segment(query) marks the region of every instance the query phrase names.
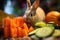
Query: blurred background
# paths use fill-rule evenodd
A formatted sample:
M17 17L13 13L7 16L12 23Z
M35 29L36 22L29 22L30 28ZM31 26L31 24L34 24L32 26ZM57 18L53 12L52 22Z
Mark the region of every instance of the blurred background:
M12 13L16 16L20 16L21 15L22 16L26 10L27 6L27 4L26 0L0 0L0 10L4 11L5 13L12 14ZM39 6L45 11L46 15L48 12L53 10L58 11L60 12L60 0L40 0L40 5ZM32 3L36 0L31 0L31 4Z

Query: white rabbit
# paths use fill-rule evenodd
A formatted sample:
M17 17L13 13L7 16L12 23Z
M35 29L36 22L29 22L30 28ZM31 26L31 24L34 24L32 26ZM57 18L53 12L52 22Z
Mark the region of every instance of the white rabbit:
M30 23L37 21L43 21L45 18L45 13L42 8L39 7L39 1L41 0L35 0L35 1L31 7L31 5L30 0L27 0L27 2L28 6L26 11L23 17L27 19L27 21L32 22Z

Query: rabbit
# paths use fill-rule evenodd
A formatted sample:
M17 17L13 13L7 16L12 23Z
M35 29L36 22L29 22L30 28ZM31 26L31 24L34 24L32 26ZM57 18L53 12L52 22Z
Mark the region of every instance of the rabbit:
M35 1L31 6L31 4L30 0L27 0L27 10L26 10L24 15L23 16L27 21L28 22L32 23L33 26L34 22L39 21L43 21L45 18L45 13L42 8L39 7L39 1L41 0L35 0Z

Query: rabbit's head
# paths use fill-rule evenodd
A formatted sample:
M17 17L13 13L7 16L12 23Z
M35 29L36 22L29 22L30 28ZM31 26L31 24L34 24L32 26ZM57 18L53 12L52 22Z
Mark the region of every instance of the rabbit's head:
M27 9L23 17L26 18L30 18L31 20L34 15L35 17L36 11L37 7L38 9L39 4L39 0L35 0L35 1L32 6L30 0L27 0Z
M41 0L35 0L35 1L32 6L30 0L27 0L27 9L23 17L27 20L27 21L32 23L33 21L33 23L37 20L41 19L40 13L41 14L44 14L42 13L41 13L40 9L41 10L43 9L39 8L39 1ZM38 8L39 12L38 10L39 13L36 12Z

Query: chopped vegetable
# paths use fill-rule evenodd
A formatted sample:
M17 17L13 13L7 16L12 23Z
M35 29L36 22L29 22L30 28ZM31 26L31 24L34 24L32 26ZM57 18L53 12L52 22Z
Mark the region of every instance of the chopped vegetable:
M9 32L10 30L9 31L10 27L9 24L10 26L10 18L8 17L6 18L4 18L3 21L4 33L4 37L6 38L10 36Z
M24 23L22 28L26 30L27 33L28 31L28 27L26 23Z
M44 22L37 22L35 25L35 26L40 27L46 27L46 23Z
M39 28L37 29L36 29L29 33L29 35L32 35L36 33L37 31L37 30L41 29Z
M18 33L18 37L21 37L28 36L28 27L25 22L23 25L23 27L17 27Z
M10 22L10 28L16 28L17 26L17 25L13 19L11 19Z
M23 28L17 27L17 36L19 37L23 37L22 33L22 29Z
M10 28L10 36L14 38L18 37L17 36L17 28Z
M31 26L29 29L29 33L33 31L35 29Z
M35 35L33 35L31 36L32 40L39 40L40 38Z
M36 33L35 32L36 36L41 37L46 37L52 34L53 31L54 30L49 27L42 27L44 28L40 28Z
M10 36L9 30L10 32L9 28L5 27L4 28L4 37L7 38Z
M26 25L25 21L23 17L17 17L10 19L12 18L6 17L8 18L4 18L3 20L4 32L4 36L7 37L15 37L13 38L17 37L21 37L28 36L28 32L29 32L27 24Z
M60 30L59 29L55 29L55 30L52 36L56 37L59 36L60 36Z
M17 20L17 26L19 23L19 27L23 27L22 26L25 22L24 18L22 17L18 17L16 18Z

